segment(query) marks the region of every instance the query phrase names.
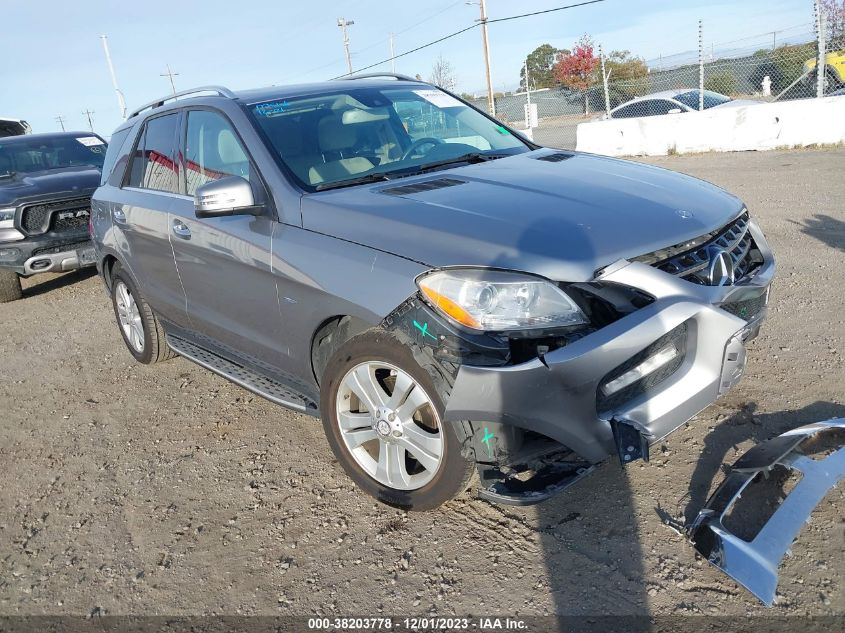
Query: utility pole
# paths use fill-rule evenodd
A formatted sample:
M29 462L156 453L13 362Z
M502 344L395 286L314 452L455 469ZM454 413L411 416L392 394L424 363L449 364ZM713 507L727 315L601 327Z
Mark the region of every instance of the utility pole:
M347 63L348 73L352 75L353 71L350 50L349 46L350 42L348 32L348 27L355 24L353 20L347 20L342 17L337 19L337 25L342 28L343 37L343 41Z
M94 112L87 109L86 110L82 112L82 113L86 115L88 120L89 126L90 131L93 133L94 131L92 119L91 115L95 114L94 113Z
M115 73L109 51L106 35L100 35L104 50L114 89L117 95L119 107L122 119L126 120L126 106L123 94L118 86Z
M170 68L169 64L166 64L167 72L159 75L163 77L168 77L170 82L173 95L175 96L176 92L174 80L174 76L178 76L180 73L174 73Z
M65 131L64 121L64 117L60 115L56 117L55 118L55 119L60 125L63 132Z
M495 116L496 113L490 63L488 29L488 21L486 9L486 0L479 0L480 10L481 15L480 20L482 28L483 50L486 71L486 75L488 98L488 108L491 115Z
M391 32L389 35L390 46L391 68L391 72L395 74L396 71L395 66L395 61L394 38L394 33Z
M703 41L703 24L702 20L699 20L698 30L699 50L698 49L699 58L699 111L703 111L704 107L704 64Z
M599 54L601 65L605 107L606 116L610 118L610 103L609 96L608 75L606 71L605 56L604 57L601 44L599 44Z

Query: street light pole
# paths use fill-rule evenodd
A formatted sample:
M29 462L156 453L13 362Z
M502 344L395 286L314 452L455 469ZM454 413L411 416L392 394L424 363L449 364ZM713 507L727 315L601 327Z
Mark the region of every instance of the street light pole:
M337 19L337 25L342 28L343 37L343 41L347 63L348 73L352 74L353 70L349 45L350 43L348 32L348 27L355 24L353 20L347 20L342 17Z
M113 86L117 96L121 117L121 118L125 120L127 111L124 96L118 86L114 69L111 58L106 35L101 35L100 38L101 38Z
M55 119L60 125L63 132L65 131L64 121L64 117L60 115L56 117L55 118Z
M394 35L392 32L389 34L390 40L390 45L391 67L391 72L395 74L396 71L395 66L395 60L394 39Z

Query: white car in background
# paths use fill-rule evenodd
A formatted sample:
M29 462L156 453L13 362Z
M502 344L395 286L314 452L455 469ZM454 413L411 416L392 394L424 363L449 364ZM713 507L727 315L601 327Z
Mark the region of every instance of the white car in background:
M620 105L613 109L604 117L613 119L652 116L690 112L699 110L700 98L700 91L696 89L678 89L658 92L636 98ZM754 105L762 102L751 100L733 99L725 95L704 89L703 94L703 109Z
M14 136L26 134L31 134L32 131L30 126L27 121L19 119L0 117L0 137Z

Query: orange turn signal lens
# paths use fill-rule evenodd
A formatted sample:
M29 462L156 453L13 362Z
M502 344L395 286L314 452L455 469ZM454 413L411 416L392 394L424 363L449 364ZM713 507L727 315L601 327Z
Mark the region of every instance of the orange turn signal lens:
M428 300L437 308L445 314L457 322L470 328L481 330L483 329L481 323L463 308L459 305L447 297L426 286L421 284L420 289Z

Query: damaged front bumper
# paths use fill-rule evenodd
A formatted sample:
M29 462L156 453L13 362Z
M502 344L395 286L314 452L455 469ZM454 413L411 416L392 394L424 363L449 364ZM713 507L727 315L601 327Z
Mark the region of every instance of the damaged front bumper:
M778 577L777 570L780 562L814 509L845 474L845 417L827 422L815 423L795 429L753 447L734 464L730 473L699 513L688 532L696 550L712 564L726 573L767 605L772 606L775 600ZM775 468L787 469L800 475L800 480L754 536L742 538L726 528L726 518L736 510L735 506L751 484L773 476ZM738 517L739 522L749 517Z
M446 408L445 419L452 422L467 421L516 427L541 434L564 445L589 463L598 463L621 448L620 457L626 463L638 456L647 457L647 445L657 442L716 400L739 381L745 365L745 342L756 336L766 315L769 289L775 266L762 234L755 236L765 260L753 274L735 286L706 286L694 284L642 263L622 261L605 269L595 281L632 287L653 296L654 302L572 343L522 364L496 367L461 365ZM644 378L606 395L607 384L624 385L630 372L642 372L652 355L671 359ZM635 446L614 435L614 426L638 434L642 441Z

